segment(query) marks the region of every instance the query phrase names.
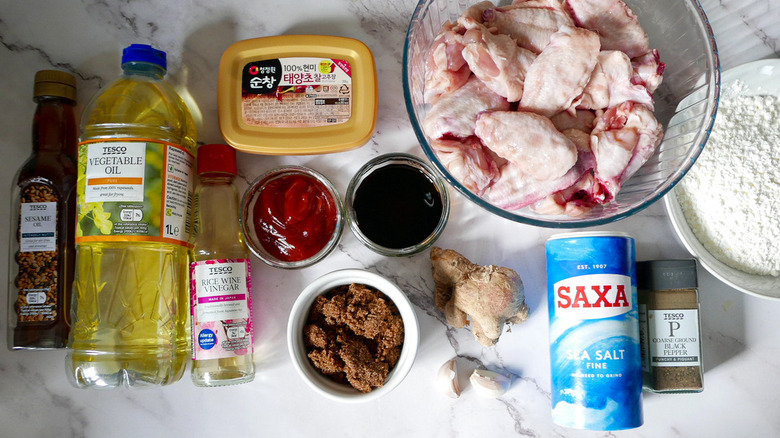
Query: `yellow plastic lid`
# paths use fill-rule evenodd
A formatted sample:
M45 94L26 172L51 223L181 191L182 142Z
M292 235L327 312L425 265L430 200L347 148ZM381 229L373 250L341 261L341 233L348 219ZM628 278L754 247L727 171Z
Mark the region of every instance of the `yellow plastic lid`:
M330 153L353 149L363 145L371 138L375 130L377 113L377 91L376 68L372 52L364 43L350 38L315 35L286 35L251 39L235 43L226 50L220 61L218 85L218 108L220 128L224 139L235 148L244 152L272 155L297 155Z

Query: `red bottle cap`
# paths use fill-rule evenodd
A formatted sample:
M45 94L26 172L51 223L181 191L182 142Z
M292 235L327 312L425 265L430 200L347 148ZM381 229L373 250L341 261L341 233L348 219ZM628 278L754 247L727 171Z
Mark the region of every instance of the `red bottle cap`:
M207 144L199 147L197 153L198 153L197 162L197 174L201 175L205 173L228 173L233 175L237 175L236 156L235 149L228 145L224 144Z

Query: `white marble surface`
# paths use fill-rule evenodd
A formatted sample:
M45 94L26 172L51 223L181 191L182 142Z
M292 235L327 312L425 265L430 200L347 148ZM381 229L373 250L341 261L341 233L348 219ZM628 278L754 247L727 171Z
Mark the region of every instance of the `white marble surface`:
M438 244L459 250L476 262L509 266L523 276L532 313L527 323L503 335L497 348L481 348L466 329L452 330L432 304L433 284L426 253L408 258L384 258L365 249L347 230L338 249L320 264L298 271L283 271L254 262L257 377L251 384L217 389L195 388L187 377L168 387L141 391L119 390L103 392L76 390L65 381L64 351L16 352L0 349L0 437L205 436L432 436L563 436L780 436L780 419L776 412L780 387L780 303L743 295L700 271L706 391L697 395L644 395L645 425L638 429L615 433L574 431L553 425L550 416L550 387L543 241L555 231L523 225L490 216L454 192L451 220ZM221 142L216 113L217 66L222 52L233 42L252 37L298 33L342 35L357 38L370 45L376 58L380 88L377 131L370 143L355 151L325 156L279 157L240 155L241 188L261 172L286 162L307 165L326 173L343 193L352 174L368 159L384 152L407 151L422 156L406 115L401 84L401 59L406 28L415 0L231 1L0 0L0 151L0 187L11 188L12 177L29 152L33 104L31 100L33 75L38 69L59 68L77 74L81 104L118 75L121 49L132 42L150 43L169 53L170 79L187 97L199 122L200 142ZM362 405L342 405L324 399L306 387L292 368L283 336L287 316L298 291L319 275L342 267L364 267L394 279L408 293L417 309L422 335L417 361L404 383L382 399ZM775 0L703 0L715 34L724 70L754 59L778 56L780 39L780 4ZM469 370L478 365L513 373L514 383L506 395L496 400L479 398L469 387L457 401L444 397L434 386L434 375L440 364L457 355L460 368ZM629 232L636 237L639 259L687 257L687 253L675 237L661 202L639 214L602 228ZM0 235L6 248L9 228L7 200L0 203ZM7 266L7 251L0 251L0 266ZM7 315L6 298L0 300L0 314ZM0 340L7 335L3 325Z

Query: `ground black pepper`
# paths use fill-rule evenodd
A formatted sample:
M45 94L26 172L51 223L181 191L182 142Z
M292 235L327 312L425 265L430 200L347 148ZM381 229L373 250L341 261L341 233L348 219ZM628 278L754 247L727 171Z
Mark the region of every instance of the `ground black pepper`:
M640 304L640 325L643 359L643 367L646 387L655 392L700 392L703 388L698 292L695 260L662 260L637 262L637 280Z

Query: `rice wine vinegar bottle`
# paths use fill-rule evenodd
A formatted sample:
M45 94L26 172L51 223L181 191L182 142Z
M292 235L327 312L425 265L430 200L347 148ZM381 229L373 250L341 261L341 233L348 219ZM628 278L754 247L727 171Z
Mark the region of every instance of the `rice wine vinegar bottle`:
M238 192L233 182L236 175L236 153L232 147L222 144L210 144L199 147L197 171L199 183L195 193L195 236L191 268L191 296L193 347L193 361L191 375L194 384L200 386L218 386L250 382L254 379L252 304L249 254L242 235L239 220L239 199Z

